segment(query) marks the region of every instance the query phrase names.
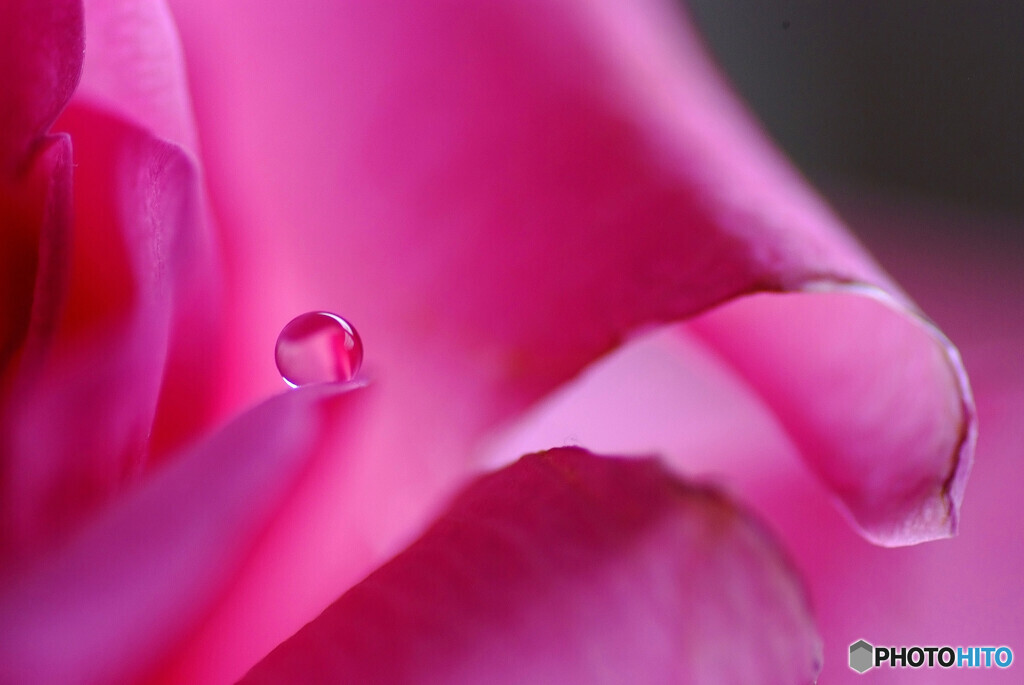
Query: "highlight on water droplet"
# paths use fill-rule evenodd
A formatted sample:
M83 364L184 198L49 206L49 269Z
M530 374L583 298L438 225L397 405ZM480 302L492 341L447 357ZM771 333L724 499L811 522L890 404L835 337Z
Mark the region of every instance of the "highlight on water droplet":
M323 311L305 313L291 320L282 330L277 340L275 351L276 365L284 381L293 388L315 383L350 381L357 373L362 362L363 348L359 335L350 323L338 315Z

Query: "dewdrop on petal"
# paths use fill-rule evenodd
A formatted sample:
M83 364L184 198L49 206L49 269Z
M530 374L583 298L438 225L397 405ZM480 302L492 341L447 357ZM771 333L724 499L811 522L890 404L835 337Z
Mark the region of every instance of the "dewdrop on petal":
M286 383L293 388L311 384L349 381L356 375L362 362L363 350L361 339L353 326L345 319L333 313L322 311L303 313L290 321L281 331L275 347L275 359L278 370Z

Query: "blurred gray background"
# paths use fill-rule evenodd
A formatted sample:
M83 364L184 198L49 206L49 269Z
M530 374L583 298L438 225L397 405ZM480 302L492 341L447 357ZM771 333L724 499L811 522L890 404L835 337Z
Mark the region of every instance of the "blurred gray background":
M856 188L896 200L936 202L970 211L1016 219L1024 216L1024 3L1005 0L683 0L720 64L775 139L812 180L824 188ZM1018 232L1000 221L991 230Z

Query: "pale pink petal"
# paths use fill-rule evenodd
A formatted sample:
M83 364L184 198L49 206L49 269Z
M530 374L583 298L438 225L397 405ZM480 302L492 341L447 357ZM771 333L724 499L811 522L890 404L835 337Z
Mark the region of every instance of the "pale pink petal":
M211 438L190 449L119 500L66 543L0 585L0 624L5 628L0 644L0 681L24 683L128 683L145 674L212 609L238 573L259 537L318 459L339 459L359 405L351 386L320 386L278 396L250 411Z
M511 683L812 683L820 667L820 646L800 588L784 558L760 528L718 494L674 481L655 460L625 460L595 457L580 449L565 448L535 455L469 485L417 542L354 588L257 666L244 682Z
M217 295L197 169L183 151L104 113L73 104L57 124L71 133L74 147L74 223L70 232L50 232L43 250L67 251L68 274L48 273L55 282L68 282L68 297L54 331L55 343L45 356L12 380L0 430L7 471L4 498L11 512L7 524L17 547L39 548L80 522L82 517L139 475L170 440L160 440L161 423L153 424L160 408L170 423L195 423L212 401L206 370L212 360L210 313ZM178 382L190 385L187 401L174 406L160 406L163 377L173 350L179 350Z
M361 456L345 477L324 478L293 530L319 529L333 516L332 502L347 501L361 516L369 558L383 558L409 539L479 454L482 438L648 324L678 321L729 299L758 291L804 291L817 284L866 284L906 309L909 304L764 139L722 85L672 3L648 0L471 3L417 2L415 10L376 2L262 5L257 13L249 3L178 0L171 4L182 27L211 187L230 261L228 412L281 386L268 359L281 326L303 310L330 309L350 318L364 336L367 369L378 381ZM209 675L208 664L227 663L222 645L254 624L253 616L290 617L276 627L258 618L226 679L311 617L358 576L341 538L328 539L314 553L302 549L283 529L254 572L180 659L182 679ZM970 435L972 418L957 362L931 363L949 352L944 341L910 315L903 325L931 367L928 383L941 397L922 405L911 430L954 421L955 436ZM882 519L860 520L875 539L896 542L948 533L956 507L941 488L915 490L932 498L917 509L886 501ZM914 457L933 486L938 472L952 480L970 461L946 432L933 441L937 451ZM286 603L267 591L278 578L295 578L296 592ZM821 474L860 462L848 454L833 468L823 452L808 456ZM929 526L902 527L893 517L930 510ZM859 516L866 500L887 495L869 484L848 504ZM874 395L844 394L851 411L874 402ZM872 344L870 329L854 331L863 350ZM414 446L422 458L410 463L402 458ZM887 304L870 299L884 321Z

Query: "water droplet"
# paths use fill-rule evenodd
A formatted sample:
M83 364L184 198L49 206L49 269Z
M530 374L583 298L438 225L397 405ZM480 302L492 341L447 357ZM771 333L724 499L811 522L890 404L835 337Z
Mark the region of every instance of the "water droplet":
M359 370L363 355L362 342L354 327L342 317L328 312L318 311L305 313L293 319L283 329L276 342L275 358L278 369L286 383L293 388L314 383L350 381Z

